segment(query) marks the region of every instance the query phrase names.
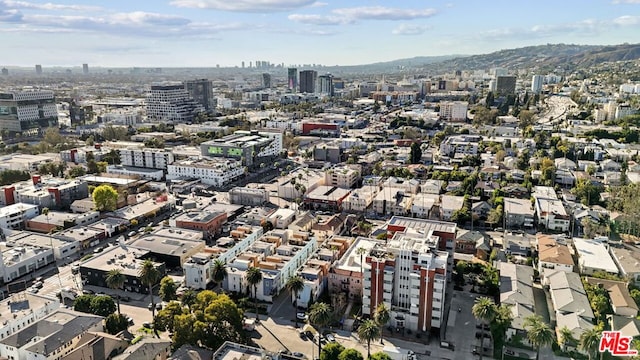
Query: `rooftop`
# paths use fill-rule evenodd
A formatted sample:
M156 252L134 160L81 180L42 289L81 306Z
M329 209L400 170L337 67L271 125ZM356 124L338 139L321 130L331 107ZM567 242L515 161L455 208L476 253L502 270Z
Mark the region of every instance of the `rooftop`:
M37 205L28 204L24 203L17 203L15 204L9 205L1 207L0 208L0 217L4 217L30 210L35 209L39 208L38 207Z
M354 272L360 272L365 263L363 255L361 260L361 255L357 254L360 248L364 249L364 254L368 254L377 244L379 245L384 244L384 241L362 237L358 237L352 245L348 249L335 265L336 269Z
M305 196L308 198L327 201L338 201L343 198L347 196L350 192L350 190L336 187L332 186L319 186Z
M549 235L538 234L537 236L539 259L543 262L547 262L551 263L569 265L573 266L574 262L569 249L566 245L558 244L555 238Z
M81 267L104 270L106 269L117 268L121 270L126 275L133 277L137 277L143 262L142 257L149 253L148 251L121 245L122 246L110 247L104 252L91 258L85 262L81 263ZM160 266L160 263L155 263L156 267Z
M181 255L201 247L204 248L205 244L203 241L197 241L159 236L150 234L141 237L129 243L128 245L134 248L144 249L157 254L163 254L177 256L181 256ZM182 230L178 230L175 232L179 235Z
M21 292L9 296L0 302L0 318L7 320L15 317L17 318L28 315L34 311L37 311L47 305L53 303L59 303L58 299L49 298L41 295L28 293L29 292Z
M578 238L574 238L573 240L575 248L579 258L579 264L586 267L602 270L610 273L617 274L619 270L616 265L604 244L598 241Z
M399 216L394 216L388 221L388 226L402 227L406 229L408 228L423 232L423 233L434 232L439 232L455 234L457 226L455 223L449 222L440 221L423 219L411 218Z

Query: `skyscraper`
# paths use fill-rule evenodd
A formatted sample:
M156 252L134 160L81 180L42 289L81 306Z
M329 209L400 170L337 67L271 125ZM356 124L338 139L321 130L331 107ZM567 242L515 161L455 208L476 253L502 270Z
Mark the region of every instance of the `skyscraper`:
M496 92L501 95L509 95L515 93L516 83L516 76L496 76Z
M288 79L287 83L288 85L288 89L292 91L292 92L296 92L297 91L298 83L298 73L297 68L288 68Z
M262 87L266 89L271 88L271 75L267 73L263 73L262 76Z
M187 90L192 99L201 105L207 112L215 110L216 105L215 100L213 96L213 89L212 82L207 79L197 79L195 80L188 80L184 82L185 89Z
M333 78L334 77L330 74L325 74L327 75L323 75L319 76L317 87L318 85L317 91L318 93L325 94L332 96L334 95Z
M84 63L82 66L83 70L83 74L88 74L89 72L89 68L88 64Z
M317 75L317 71L311 70L305 70L300 72L300 81L299 85L301 93L315 93L316 87Z
M13 133L26 133L24 132L38 133L49 127L58 127L57 109L53 91L45 91L27 91L0 93L0 128Z
M536 93L540 93L542 90L544 80L544 76L540 75L533 75L532 79L531 90L532 92Z
M42 73L42 66L38 64L36 65L35 66L36 74L41 75Z

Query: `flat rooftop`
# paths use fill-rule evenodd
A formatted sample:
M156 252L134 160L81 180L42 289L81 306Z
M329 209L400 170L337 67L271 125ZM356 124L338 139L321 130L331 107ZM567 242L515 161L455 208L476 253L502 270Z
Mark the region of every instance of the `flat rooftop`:
M307 198L312 199L330 201L337 201L347 196L350 192L350 190L331 186L318 186L318 187L306 195Z
M29 315L32 312L42 308L48 304L55 303L60 303L57 299L45 297L46 296L24 292L20 292L9 296L0 302L0 317L3 319L9 319L15 317L17 318Z
M208 211L204 211L198 210L200 211L188 211L181 214L174 218L177 221L186 222L207 223L212 220L226 213L219 211L213 211L215 212Z
M125 178L114 177L102 176L86 175L80 178L86 182L99 183L111 184L121 186L127 186L138 182L138 180Z
M358 253L358 248L363 248L367 254L378 244L383 244L383 241L362 237L358 237L352 245L348 249L339 261L336 263L335 268L340 270L344 270L354 272L361 272L361 267L365 267L365 257L363 254L361 262L361 257Z
M116 268L120 270L126 275L134 277L137 277L143 262L140 258L149 253L148 251L136 248L134 248L124 245L126 246L120 246L110 247L102 253L99 254L81 263L81 267L106 271L110 269ZM155 263L157 268L161 263Z
M28 231L13 231L10 235L6 236L7 243L11 243L23 246L26 245L44 248L49 249L52 247L57 248L69 245L69 241L56 238L55 236L49 236L36 233Z
M148 234L127 244L129 246L141 249L144 249L157 254L162 254L174 256L181 256L185 253L190 252L199 248L204 248L206 242L202 241L182 240L175 238L170 238Z
M0 207L0 217L3 217L29 210L36 208L37 210L38 206L36 205L29 204L23 203L15 203L17 204L7 205L9 206Z
M414 229L415 230L421 231L424 233L428 233L429 231L438 232L450 233L455 234L457 226L455 223L441 221L422 219L411 218L399 216L394 216L389 220L388 225Z
M575 249L579 257L579 263L583 266L596 269L599 269L610 273L617 274L619 270L603 243L593 240L577 238L573 239Z

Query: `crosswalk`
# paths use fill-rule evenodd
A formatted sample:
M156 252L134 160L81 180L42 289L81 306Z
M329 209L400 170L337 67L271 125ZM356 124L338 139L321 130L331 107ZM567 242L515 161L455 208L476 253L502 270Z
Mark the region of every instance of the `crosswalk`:
M62 273L54 275L50 277L43 280L44 285L42 289L38 293L38 294L49 297L56 297L57 293L63 288L68 288L77 289L79 293L81 288L80 280L79 276L74 275L69 271L63 271Z

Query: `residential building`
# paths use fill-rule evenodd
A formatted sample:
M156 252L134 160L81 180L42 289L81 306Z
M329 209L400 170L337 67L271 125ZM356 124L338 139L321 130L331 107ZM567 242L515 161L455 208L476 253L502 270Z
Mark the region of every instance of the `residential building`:
M55 101L54 92L50 90L41 90L37 91L28 91L6 92L0 93L0 130L6 130L11 134L15 134L19 133L28 135L39 134L43 133L45 129L58 126L58 113Z
M345 292L348 299L358 299L362 297L363 281L363 273L365 265L365 261L364 256L372 250L376 246L380 247L384 245L384 241L371 239L363 237L358 237L342 256L332 265L329 276L329 290L333 293Z
M121 149L119 150L121 165L126 166L142 168L146 168L167 170L168 165L173 163L175 160L173 153L166 149L142 148L144 149Z
M2 251L0 258L0 275L5 283L10 283L23 276L33 272L54 262L54 258L53 251L49 248L37 246L30 246L26 245L20 246L14 246L13 242L8 242L0 246L0 251ZM13 246L7 246L8 243Z
M267 352L265 349L227 341L217 349L209 359L218 360L234 360L238 359L247 360L263 360L265 356L273 359L277 359L277 354ZM193 359L190 355L188 359Z
M153 169L145 168L133 167L118 165L108 165L106 171L107 174L124 175L122 176L133 177L154 181L161 181L164 177L164 171L160 169Z
M440 214L439 213L435 214L433 211L435 205L439 203L439 195L430 193L421 193L416 194L412 199L411 210L411 216L424 219L439 218Z
M318 76L317 86L316 93L323 94L329 96L333 96L334 94L333 76L330 74L325 74L327 75L322 75Z
M636 318L631 318L623 316L615 315L607 315L607 319L611 330L614 331L620 331L622 336L626 336L636 338L640 335L640 319Z
M199 179L204 184L220 187L224 186L241 177L245 173L245 169L240 161L229 159L215 159L190 160L178 161L168 166L167 171L167 180L188 179Z
M566 212L565 208L562 202L563 201L537 197L533 195L535 199L535 209L538 216L538 224L543 226L550 230L565 232L569 232L570 221L570 217Z
M183 123L192 122L197 114L205 111L204 107L194 100L190 95L184 85L180 84L172 84L152 85L147 97L146 106L147 115L148 119L155 121L167 121L177 123Z
M606 245L599 241L589 239L573 238L573 243L578 260L578 267L582 275L592 275L594 272L601 271L618 276L619 271L614 261L609 253Z
M73 351L84 334L90 331L103 332L103 317L66 309L59 309L48 316L35 322L11 335L0 340L0 356L9 359L17 360L40 359L60 359Z
M468 106L468 102L464 101L444 101L439 103L440 107L440 117L448 121L458 122L459 121L465 121L467 117Z
M70 206L73 201L88 197L88 183L81 179L68 180L55 177L44 177L37 175L33 175L32 180L16 183L5 187L0 190L0 204L5 205L9 205L21 202L36 205L42 208L46 207L50 209L63 208Z
M25 229L26 221L39 215L39 207L36 205L21 203L16 203L8 206L0 207L0 228L21 229Z
M347 189L350 189L355 187L361 179L361 170L353 167L347 166L337 166L325 171L325 176L324 185L330 186L334 186Z
M477 231L472 231L461 229L459 229L455 241L455 252L465 254L470 254L479 259L484 260L488 259L491 251L491 247L487 238L481 233Z
M86 164L87 160L87 156L90 154L93 156L95 161L102 161L103 156L107 154L110 151L98 145L88 146L60 151L60 157L62 161L67 162L72 162L76 164Z
M395 328L417 332L429 332L435 328L440 329L443 323L445 307L445 295L449 252L437 251L440 241L439 237L432 231L423 234L403 232L396 232L386 245L377 244L366 253L365 258L362 304L362 314L372 316L379 304L384 303L391 312L389 325Z
M275 228L280 229L286 229L295 220L296 216L296 210L284 208L279 208L266 219L273 224Z
M567 272L560 270L545 269L544 285L548 287L552 302L556 315L567 315L573 313L577 314L588 321L592 321L595 317L580 278L579 274L572 272Z
M328 285L328 277L330 262L316 259L309 259L298 271L299 276L303 279L304 287L298 294L296 305L306 309L313 303L317 302L319 297L324 293Z
M127 246L131 248L135 248L142 251L149 251L147 257L163 263L169 268L180 268L191 256L203 251L206 247L206 243L203 239L203 233L199 231L190 230L175 228L162 228L150 233L149 233L129 242Z
M535 210L530 199L504 198L504 199L504 206L505 226L508 228L532 228L534 225Z
M103 359L111 359L113 355L122 353L126 348L129 352L129 341L120 336L110 334L102 332L87 332L82 335L75 348L62 359L67 360ZM154 341L158 340L151 338L144 338L132 347L135 348L149 340ZM114 359L119 357L117 356L112 358Z
M535 237L531 235L524 233L506 232L503 236L503 246L505 253L515 256L519 256L524 258L532 256L532 251L535 247Z
M387 188L394 188L403 190L406 193L415 194L419 192L420 188L420 181L413 179L407 179L399 178L391 176L384 181L381 185L381 187L383 190Z
M3 321L0 327L0 340L1 340L30 325L44 318L55 311L60 308L60 301L56 298L34 294L24 291L25 292L16 293L9 295L0 302L0 315Z
M440 199L440 219L446 221L451 220L453 215L456 211L461 210L464 205L464 196L442 195Z
M479 142L482 140L481 136L475 135L454 135L448 137L440 144L439 151L442 156L454 157L457 153L461 156L472 155L477 155Z
M298 73L297 68L288 68L287 87L290 91L295 92L297 91L298 87Z
M539 257L538 266L538 270L542 273L544 269L554 269L568 272L572 272L574 269L574 264L570 249L566 245L558 243L556 239L552 236L539 233L536 237L537 241L538 259Z
M240 226L231 230L229 237L221 237L216 240L215 246L206 248L201 252L193 256L182 265L185 277L185 285L191 288L198 289L205 289L210 282L213 281L213 271L214 260L218 260L225 264L231 262L236 256L244 251L263 235L263 227ZM222 285L223 288L227 288L227 279L225 279Z
M516 335L526 338L527 330L525 327L525 319L529 316L535 315L536 311L535 298L533 292L533 278L534 272L533 267L505 262L499 262L500 286L500 304L505 304L510 305L513 318L506 334L508 339Z
M421 193L432 194L439 194L442 192L442 188L445 182L442 180L429 179L431 180L426 180L420 183L420 191Z
M630 294L627 283L623 281L618 281L596 278L586 276L585 281L590 284L607 290L614 315L623 316L633 318L638 315L638 306Z
M142 359L155 360L166 360L171 353L171 341L166 339L162 339L150 337L144 337L139 341L126 348L122 353L117 355L112 358L114 360L138 360Z
M416 233L426 235L431 234L439 239L438 250L454 249L457 230L457 225L454 223L441 221L422 219L417 219L399 216L393 216L387 223L387 237L389 238L393 237L396 232L403 232Z
M358 213L362 213L366 211L372 203L374 198L376 195L379 188L370 186L364 186L364 187L353 190L344 200L342 204L343 210L349 212Z
M412 203L412 197L410 193L405 193L405 190L398 188L393 188L389 187L383 189L377 193L373 201L372 211L379 215L393 215L406 216L410 214Z
M544 76L542 75L533 75L532 80L531 87L531 91L535 94L539 94L542 90L544 83Z
M81 263L79 272L82 279L86 284L101 287L106 287L106 277L110 269L120 269L126 278L123 288L126 291L148 294L148 287L140 282L138 277L143 261L151 252L123 245L121 246L111 247L99 254ZM154 262L154 267L159 271L161 275L165 275L165 263Z
M636 284L640 284L640 250L638 247L626 244L622 244L617 246L610 245L609 250L613 259L618 267L620 274L624 277L628 278Z

